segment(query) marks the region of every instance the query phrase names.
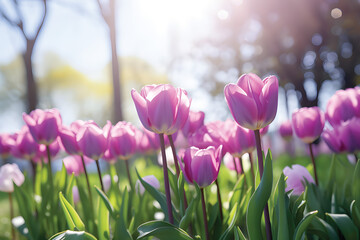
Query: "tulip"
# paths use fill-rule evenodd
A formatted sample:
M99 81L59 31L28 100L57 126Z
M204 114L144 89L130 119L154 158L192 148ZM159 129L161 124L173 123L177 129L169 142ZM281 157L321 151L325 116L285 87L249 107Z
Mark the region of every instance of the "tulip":
M71 155L81 155L81 151L76 139L76 134L78 130L71 127L62 126L60 130L59 128L59 135L62 143L66 152Z
M36 155L33 159L34 162L41 162L43 159L44 163L49 163L49 155L51 160L52 159L55 158L61 149L60 140L58 139L55 140L57 141L53 141L50 145L46 146L47 145L41 144L39 146L38 151Z
M204 123L205 113L201 111L195 112L197 111L190 111L189 114L189 116L183 127L181 129L185 137L188 137L194 133L198 129L202 126L204 125Z
M43 144L48 145L55 141L58 135L59 128L61 125L62 120L59 111L56 109L48 109L46 110L36 109L29 114L23 113L23 118L29 129L35 141L39 143L39 144Z
M0 169L0 191L10 193L14 191L14 187L13 184L14 182L17 186L21 186L25 180L25 178L23 174L18 167L18 165L14 164L4 164Z
M103 155L107 149L108 143L107 137L111 128L111 123L108 122L102 130L95 122L88 122L81 126L76 136L76 140L83 155L95 160L98 172L99 179L101 184L102 191L104 191L105 193L101 175L100 167L98 161Z
M296 164L289 167L285 167L283 171L284 175L288 177L286 181L287 186L285 190L285 191L289 192L287 191L293 190L292 194L299 196L300 195L304 192L305 188L305 184L307 180L308 183L314 183L314 181L307 169L300 165Z
M354 117L360 117L360 92L352 88L344 90L338 90L330 99L327 104L326 111L326 120L334 127Z
M238 173L236 174L241 174L243 171L241 167L241 160L238 158L233 157L230 153L226 153L224 157L224 163L226 167L230 170L234 170Z
M286 140L290 140L292 136L293 132L292 129L292 125L290 120L286 120L288 121L285 121L280 125L279 132L282 138L284 138Z
M18 186L20 186L25 182L25 177L16 164L6 164L1 167L0 168L0 191L7 192L8 192L10 209L10 222L12 233L12 239L15 239L15 230L12 224L11 225L13 217L14 219L14 214L12 197L12 193L14 190L14 183Z
M70 174L74 173L75 176L79 176L80 174L80 173L84 172L84 165L83 167L81 156L77 155L72 155L65 157L63 160L63 162L68 174ZM90 163L91 161L91 159L86 157L84 157L85 164Z
M174 133L184 125L189 115L189 109L191 101L188 97L186 91L180 88L175 88L168 84L163 84L161 85L148 85L143 87L140 94L134 89L131 92L134 103L141 122L145 128L156 133L170 135Z
M262 81L256 74L245 74L241 76L236 84L231 83L225 86L224 92L226 101L235 120L240 126L253 130L258 130L267 126L273 121L276 115L278 102L278 79L274 76L269 76Z
M236 124L234 124L231 131L230 135L227 140L226 144L228 148L229 153L238 157L241 157L243 154L251 152L255 149L255 137L254 132L250 130L242 127Z
M0 135L0 156L3 156L1 157L6 158L9 154L11 150L12 145L13 145L15 140L17 136L15 135L11 135L7 133L3 133L1 134Z
M127 160L128 159L135 153L136 149L136 133L137 129L130 123L124 122L119 122L112 128L109 137L109 149L112 155L121 159Z
M13 156L24 159L31 160L35 157L39 149L39 145L33 138L29 131L28 127L26 125L22 127L22 128L18 133L16 139L13 143L11 147L11 152Z
M160 187L160 183L157 178L153 175L150 175L142 177L142 180L149 184L153 187L157 189L161 188ZM140 180L137 180L135 186L136 192L142 196L144 194L145 190L144 186L141 184Z
M292 123L294 131L298 138L299 138L305 143L309 144L315 141L321 134L323 130L325 122L325 118L324 114L318 107L314 107L308 108L304 107L296 111L292 115Z

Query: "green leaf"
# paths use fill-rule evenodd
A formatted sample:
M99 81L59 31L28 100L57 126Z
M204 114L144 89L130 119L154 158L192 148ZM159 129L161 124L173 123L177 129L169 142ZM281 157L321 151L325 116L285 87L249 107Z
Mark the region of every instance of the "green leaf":
M246 239L239 227L236 227L235 232L234 230L235 234L235 240L246 240Z
M63 162L62 163L62 168L60 172L57 176L57 180L56 182L59 190L60 189L61 189L65 191L66 186L67 186L66 182L67 180L67 172Z
M61 206L65 215L66 220L68 225L71 230L79 230L83 231L85 230L85 226L84 224L75 210L71 205L65 198L62 193L63 192L59 192L59 195Z
M334 214L326 213L326 215L330 217L335 223L342 233L346 240L359 239L359 233L357 228L348 215L344 214Z
M134 238L132 238L130 233L127 229L125 224L124 221L123 216L122 218L121 215L116 219L115 227L114 238L114 240L131 240Z
M337 233L330 224L320 218L316 216L315 216L307 230L310 234L316 235L319 236L320 239L339 240L338 234Z
M228 223L228 227L221 236L219 240L224 240L229 238L229 235L233 229L235 225L236 221L238 218L240 212L238 208L238 205L235 205L231 211L227 222Z
M285 183L284 174L282 173L279 180L278 185L278 199L277 203L278 205L279 215L278 226L277 239L281 240L283 239L285 240L289 239L288 223L287 219L285 201Z
M360 190L359 192L360 186L360 161L358 161L356 165L355 170L353 176L352 185L352 189L353 199L356 200L357 203L360 203Z
M185 182L184 177L182 172L181 171L179 177L177 181L178 195L179 203L179 208L181 216L183 217L185 216L183 215L187 213L184 213L184 198L185 197L184 184Z
M352 219L356 226L360 229L360 211L359 204L354 200L353 200L350 206L350 208Z
M244 179L245 179L243 174L242 174L237 181L232 191L232 195L229 202L229 209L231 209L237 204L241 201L243 193L244 193L245 188Z
M200 193L198 190L196 196L193 200L192 198L192 200L188 206L188 207L186 210L184 215L180 221L179 227L182 229L186 229L189 227L191 220L192 217L195 210L196 210L195 207L198 206L198 205L200 201Z
M106 195L99 187L95 186L96 191L107 208L111 216L115 219L116 217L116 212L115 214L114 209L112 205Z
M310 224L313 219L318 213L318 211L312 211L314 212L310 212L307 214L305 216L300 222L296 228L295 231L293 240L300 240L303 234L307 228Z
M68 231L61 232L56 234L52 236L49 240L97 240L94 236L86 232L82 231L74 231L66 230Z
M170 235L172 240L189 240L193 239L183 230L169 223L162 221L151 221L143 224L138 227L139 237L137 238L138 240L150 237L155 237L159 239L169 239Z
M110 238L110 229L109 216L109 212L104 202L103 201L99 201L98 216L98 230L99 240L109 240Z
M258 240L262 240L261 223L261 219L264 208L271 194L273 177L272 168L272 159L271 152L269 149L265 162L265 166L262 178L258 187L255 191L250 200L248 206L246 216L247 225L248 233L250 239Z
M66 188L65 196L67 200L68 198L69 200L71 205L74 205L73 196L73 194L72 189L75 183L74 178L74 173L72 173L70 179L70 180Z

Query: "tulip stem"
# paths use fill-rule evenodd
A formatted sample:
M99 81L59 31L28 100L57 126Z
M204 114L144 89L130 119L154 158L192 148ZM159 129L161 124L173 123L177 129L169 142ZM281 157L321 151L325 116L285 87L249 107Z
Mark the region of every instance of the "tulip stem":
M46 145L46 148L48 160L48 171L50 184L52 189L54 189L53 180L52 171L51 162L51 158L50 149L48 145Z
M174 224L174 222L172 210L171 197L170 190L168 173L167 162L166 158L164 138L164 134L159 134L161 149L163 162L163 166L164 180L166 197L167 201L168 217L170 223L173 224Z
M249 154L249 158L251 170L252 177L254 185L255 185L255 176L253 162L253 156L252 152L247 153Z
M358 161L358 157L356 153L354 153L355 159L356 164Z
M316 167L315 160L312 147L312 145L310 142L309 147L311 158L311 160L313 165L315 180L315 182L317 186L319 185L318 180Z
M97 168L98 175L100 183L101 183L101 188L104 193L105 193L105 191L101 175L101 172L99 163L99 159L95 160Z
M173 140L172 135L168 135L168 137L171 147L173 155L175 166L176 170L177 178L179 178L180 172L178 161L177 153L176 150ZM187 198L184 190L184 210L185 212L188 206Z
M237 170L236 157L233 157L233 162L237 177L238 179L239 177L239 172Z
M86 179L88 191L89 193L89 199L92 210L93 208L93 204L92 195L91 191L90 184L87 171L86 168L85 162L84 160L84 156L82 155L80 155L82 162L83 166Z
M218 179L215 180L215 181L217 188L217 196L219 205L219 209L221 222L223 221L223 216L222 203L220 189L218 181Z
M246 176L243 166L243 162L241 161L243 161L242 157L239 157L239 161L241 170L244 176L244 184L246 187L247 189L247 183Z
M203 218L205 230L206 240L210 240L209 232L208 227L207 217L206 208L204 193L204 189L203 188L199 189L201 190L201 197L203 213Z
M179 165L178 160L177 153L176 155L176 150L172 136L173 135L167 135L170 143L171 148L173 153L174 163L176 170L177 177L179 177L180 173Z
M125 160L126 169L129 182L131 190L132 188L133 190L133 187L131 177L129 166L128 160L129 162L128 158L127 160Z
M13 193L9 192L9 197L10 213L10 224L11 228L12 238L14 240L16 239L15 231L14 227L12 223L12 219L14 218L14 211L13 207L12 194Z
M46 145L46 149L48 161L47 165L48 173L48 177L50 184L50 189L49 189L51 197L52 196L54 196L54 192L55 190L53 180L52 170L51 163L51 155L49 145ZM55 211L56 205L55 201L54 200L56 199L50 199L50 212L52 215L56 215ZM57 230L56 216L53 216L51 219L53 220L52 224L53 224L54 231L58 231Z
M258 161L260 176L261 180L262 179L263 171L263 159L261 143L261 138L259 130L254 130L256 143L257 149ZM264 210L265 223L267 240L271 240L272 238L271 226L269 214L268 203L266 203Z

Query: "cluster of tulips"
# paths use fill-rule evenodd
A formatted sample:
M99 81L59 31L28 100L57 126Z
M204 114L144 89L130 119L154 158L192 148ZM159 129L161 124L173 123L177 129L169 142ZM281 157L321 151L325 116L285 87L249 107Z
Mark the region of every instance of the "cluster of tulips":
M63 125L60 114L56 109L44 110L37 109L29 114L22 114L26 125L16 134L0 134L0 152L3 157L9 154L15 157L29 160L33 167L33 194L23 188L30 187L15 164L4 165L0 171L0 191L8 192L11 200L11 192L16 197L23 220L20 225L13 221L13 225L28 239L69 239L75 235L88 239L126 239L155 237L161 239L191 239L195 238L216 239L274 239L300 239L313 230L313 234L321 236L335 233L340 236L348 236L340 226L349 220L354 228L348 231L357 236L360 225L360 195L351 191L349 198L336 202L343 211L317 207L335 199L340 186L335 184L337 161L343 163L344 160L329 160L329 181L323 183L319 182L312 145L320 136L335 153L355 153L360 150L360 88L340 90L329 101L325 115L318 107L302 108L292 114L292 119L285 122L279 127L279 133L285 140L290 141L294 131L297 137L309 146L314 180L307 168L298 164L285 168L274 188L273 184L272 159L270 149L264 161L261 137L267 132L277 113L278 99L278 80L274 75L263 79L254 74L244 74L235 84L231 83L224 88L225 98L233 118L225 121L217 121L204 124L204 113L190 110L191 100L185 90L168 85L149 85L142 88L140 93L135 90L130 91L143 128L139 129L129 122L122 121L113 126L109 121L102 129L93 121L75 121L69 126ZM156 153L160 148L165 196L160 190L160 182L152 175L142 177L129 163L130 159L143 155ZM221 189L218 178L222 160L227 168L235 171L237 176L233 190L225 205L222 200ZM163 212L163 220L144 221L153 219L141 211L152 213L144 201L145 191L157 202ZM130 188L119 186L114 165L119 160L124 160ZM52 161L61 149L70 155L63 159L64 169L53 177ZM86 164L96 162L100 188L91 186ZM206 203L206 188L216 182L216 204ZM357 164L347 176L352 175L353 186L360 186L360 168ZM99 162L101 158L109 163L110 174L103 176ZM172 151L174 171L170 168L165 149L169 145ZM85 225L74 207L80 200L84 211ZM249 171L244 169L245 153L249 158ZM323 220L326 213L335 223L329 224ZM335 214L351 211L351 218ZM136 184L132 183L134 171L138 177ZM202 219L197 213L201 201ZM33 221L45 222L36 227ZM86 180L86 188L82 181L83 172ZM324 131L325 120L330 123ZM326 186L322 195L320 185ZM95 201L93 190L99 195ZM353 166L346 158L347 166ZM252 154L256 150L257 160ZM148 208L142 209L144 203Z

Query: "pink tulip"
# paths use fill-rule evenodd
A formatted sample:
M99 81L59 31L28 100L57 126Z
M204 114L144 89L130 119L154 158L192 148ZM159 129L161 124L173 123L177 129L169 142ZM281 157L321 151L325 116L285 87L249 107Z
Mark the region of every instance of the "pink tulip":
M78 155L72 155L65 157L63 160L63 162L68 174L70 174L74 173L75 176L77 176L84 172L84 168L83 166L81 157ZM87 164L91 162L93 160L84 156L84 160L85 164Z
M338 90L330 99L327 105L326 110L326 120L328 120L330 124L334 127L354 117L360 117L360 92L352 88L344 90Z
M220 168L222 152L222 145L217 148L211 146L205 149L201 149L194 147L188 148L185 152L184 156L183 161L184 162L180 161L180 166L182 170L186 180L190 183L196 182L201 188L208 186L214 182L217 179Z
M100 128L94 123L85 123L79 130L76 136L76 139L78 143L79 147L83 154L83 155L95 160L99 160L105 152L107 149L107 139L104 135L108 133L107 132Z
M297 195L301 195L303 191L304 193L306 180L309 183L315 183L312 177L306 168L300 165L296 164L289 167L285 167L283 171L284 175L288 177L286 181L287 186L285 190L287 192L291 190L293 190L292 194Z
M0 191L5 192L13 192L14 188L13 184L14 182L17 186L21 186L25 180L25 177L16 164L4 164L0 169Z
M109 149L111 154L115 157L117 157L121 159L129 159L135 152L137 147L136 138L136 134L137 130L131 123L125 122L119 122L111 129L109 137Z
M221 145L225 145L225 144L227 137L227 130L225 133L224 129L229 127L230 125L231 124L227 123L225 128L225 123L220 121L214 121L216 122L211 122L201 127L193 134L189 137L189 144L193 146L197 147L201 149L204 149L210 146L212 146L217 147ZM224 149L223 153L227 152Z
M156 150L156 151L160 149L160 140L158 134L155 133L147 130L148 129L143 128L142 130L143 134L142 138L137 138L142 142L138 142L138 146L142 145L140 148L151 150ZM165 141L165 146L169 146L170 144L167 135L164 135ZM172 135L174 141L176 140L177 136L177 132Z
M269 125L268 125L265 127L260 129L260 131L259 131L261 136L263 136L267 134L269 129Z
M189 137L191 135L198 129L202 126L204 125L204 123L205 113L201 111L195 112L197 111L190 111L189 114L189 116L187 120L182 128L182 131L185 137Z
M142 180L149 184L153 187L157 189L161 188L160 187L160 183L157 178L153 175L150 175L142 177ZM145 189L143 185L141 184L140 180L137 180L135 186L136 192L141 195L143 195L145 193Z
M3 157L5 157L10 153L11 149L11 148L14 144L15 138L16 140L17 135L12 135L7 133L4 133L0 134L0 155Z
M294 131L298 138L299 138L304 142L309 144L315 141L321 134L323 130L325 122L325 118L324 114L318 107L314 107L308 108L305 107L298 110L292 114L292 123Z
M186 91L180 88L175 88L168 84L163 84L161 85L148 85L143 87L140 94L134 89L131 92L134 103L141 122L145 128L156 133L170 135L179 130L185 123L189 115L189 109L191 101L188 97Z
M80 155L81 153L81 151L76 140L76 131L73 131L70 126L70 128L65 126L61 126L63 127L59 130L59 134L60 138L65 150L68 154L75 155Z
M33 138L29 131L28 127L26 125L22 127L22 128L18 133L15 141L11 148L11 152L13 156L24 159L30 160L35 157L39 150L39 145Z
M292 129L292 125L290 120L286 120L288 121L285 121L280 125L279 132L282 138L285 138L283 139L287 140L291 139L293 133Z
M235 170L236 168L236 172L239 174L243 173L242 172L241 166L240 159L236 157L235 159L230 153L226 153L224 157L224 163L226 167L230 170ZM236 167L235 165L236 162Z
M245 74L241 76L236 84L231 83L225 86L224 92L226 101L235 120L240 126L253 130L258 130L267 126L273 121L276 115L278 102L278 79L274 76L269 76L262 81L256 74Z
M37 109L33 111L28 115L23 112L23 118L29 129L35 141L41 144L49 145L57 138L59 129L61 125L62 120L59 111L56 109L49 109L45 110Z
M42 144L40 144L36 155L32 160L37 163L42 161L40 160L43 159L45 163L48 163L48 157L46 147L46 145ZM58 137L56 140L52 142L49 146L50 154L51 159L54 159L57 155L61 149L61 145L59 143L60 141Z
M255 136L253 131L242 127L234 123L231 133L226 143L227 148L229 153L237 157L240 157L245 153L254 151L256 145L255 144Z

